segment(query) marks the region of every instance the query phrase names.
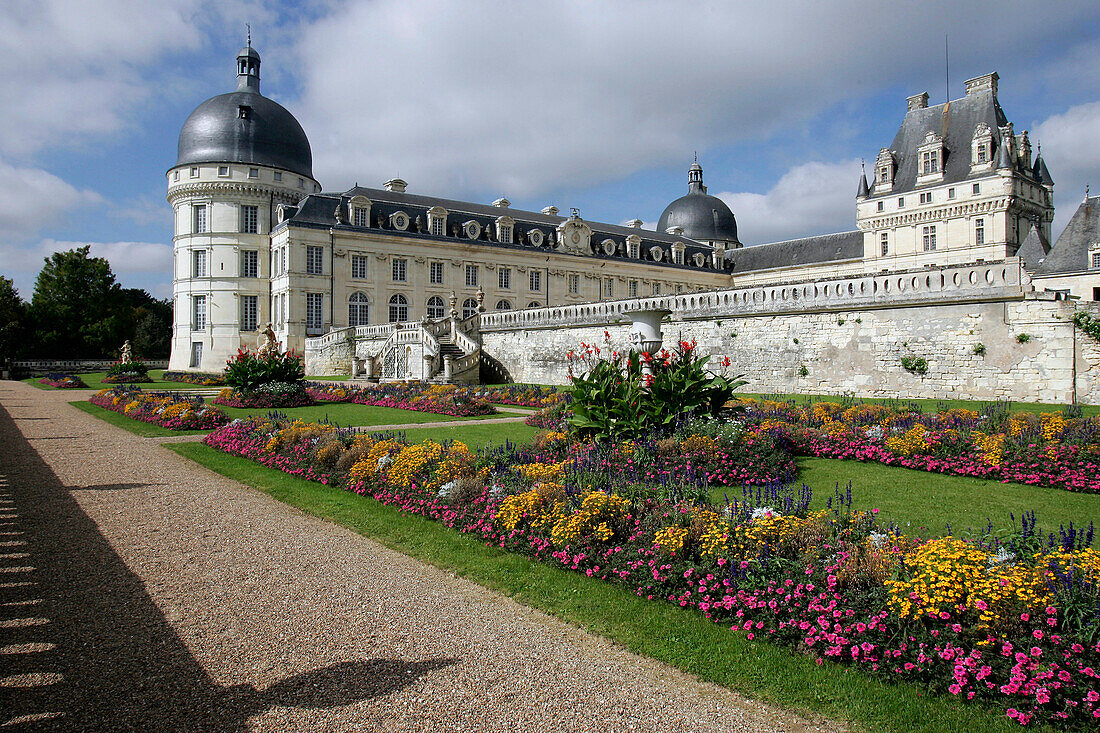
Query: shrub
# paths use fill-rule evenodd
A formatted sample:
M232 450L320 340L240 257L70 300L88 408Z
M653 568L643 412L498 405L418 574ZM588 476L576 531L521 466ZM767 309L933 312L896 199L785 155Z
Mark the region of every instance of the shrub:
M919 375L923 375L927 373L928 369L928 361L922 357L908 355L901 358L901 364L904 369L912 373Z
M269 354L255 353L243 348L238 350L237 356L228 360L225 375L225 383L239 392L251 392L266 384L273 383L286 383L297 384L303 382L305 374L303 358L291 351L283 353L277 352Z
M1031 340L1031 336L1026 333L1021 333L1016 335L1016 341L1021 344L1029 342Z

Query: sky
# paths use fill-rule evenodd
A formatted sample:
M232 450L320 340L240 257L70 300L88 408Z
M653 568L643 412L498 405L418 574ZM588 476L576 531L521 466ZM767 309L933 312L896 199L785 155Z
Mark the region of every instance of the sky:
M89 244L94 254L108 258L120 283L170 296L172 220L164 174L175 162L179 128L199 102L235 87L235 55L244 43L246 22L262 59L260 91L289 109L303 125L312 146L315 176L329 192L403 177L412 192L483 202L506 196L516 209L575 208L588 220L619 223L638 217L652 228L666 204L686 193L687 168L697 153L709 191L730 203L745 245L853 229L860 164L891 143L912 94L929 91L931 105L964 95L964 80L996 70L1000 76L999 100L1010 121L1039 144L1055 183L1056 237L1082 199L1087 182L1100 189L1100 4L1085 2L693 2L522 0L319 0L307 3L197 0L43 0L8 4L0 20L0 270L29 301L37 274L49 253Z

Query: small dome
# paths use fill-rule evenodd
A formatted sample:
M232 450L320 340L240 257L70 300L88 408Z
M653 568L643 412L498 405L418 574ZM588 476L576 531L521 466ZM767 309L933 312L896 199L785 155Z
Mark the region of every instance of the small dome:
M282 106L259 93L259 55L249 46L239 53L238 87L236 91L216 96L200 104L187 118L179 134L177 166L205 163L235 162L255 164L284 169L312 178L312 153L306 134L294 116Z
M672 227L682 227L684 236L699 241L723 241L729 243L738 243L736 221L733 213L725 202L714 196L708 195L702 181L702 169L696 161L689 170L689 190L688 194L670 203L661 215L656 230L663 233Z

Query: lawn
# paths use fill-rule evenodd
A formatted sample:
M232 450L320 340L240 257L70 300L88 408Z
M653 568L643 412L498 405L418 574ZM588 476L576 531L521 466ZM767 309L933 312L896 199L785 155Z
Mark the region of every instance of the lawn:
M506 440L515 443L528 443L542 430L525 425L521 422L514 423L474 424L455 427L418 428L403 430L409 442L418 442L429 440L440 442L447 440L458 440L473 448L478 446L485 447L489 445L502 446Z
M306 407L284 408L277 410L293 419L299 419L309 422L327 421L342 426L364 426L477 420L496 417L501 415L483 415L459 417L449 415L386 407L360 405L352 403L326 403ZM264 416L273 411L269 409L235 408L219 406L231 418L242 418L250 416Z
M926 537L946 534L948 525L956 536L968 536L968 529L981 530L991 520L995 529L1003 530L1011 526L1010 513L1015 514L1017 526L1022 512L1035 511L1039 526L1047 531L1057 531L1059 525L1072 522L1077 526L1087 526L1090 521L1100 525L1100 495L1076 493L1056 488L1036 487L969 477L952 476L872 463L821 458L801 457L796 460L799 470L797 484L805 483L814 490L813 506L823 508L837 485L843 490L852 482L853 508L869 510L880 509L880 518L886 522L894 521L906 532ZM732 498L741 495L739 488L712 488L711 497L715 503L724 503L726 495Z
M914 406L927 413L956 408L962 408L981 411L990 401L953 399L909 399L869 398L856 398L855 403L876 403L904 407ZM840 402L845 399L843 395L739 393L735 396L757 399L767 399L779 401L790 401L800 405L823 401ZM1010 412L1059 412L1067 406L1060 404L1017 402L1009 402ZM1092 405L1080 405L1085 417L1100 415L1100 406Z
M154 381L150 383L142 383L133 385L145 390L160 389L184 390L205 389L215 389L219 387L198 385L182 382L166 381L161 378L165 370L149 370L148 374ZM105 388L112 388L118 385L101 381L106 377L107 371L76 374L88 385L88 388L97 390ZM56 388L40 384L37 377L21 380L42 389L52 390Z
M405 515L374 500L290 476L199 444L189 443L166 446L219 473L244 482L302 510L336 522L399 551L455 573L582 628L611 639L637 653L647 655L709 681L735 689L744 694L817 717L850 721L855 728L871 731L1018 731L1019 726L998 713L942 696L930 696L915 686L889 684L855 671L828 663L818 667L812 659L766 643L752 642L685 609L636 597L627 589L540 564L525 557L482 545L476 539L420 517Z

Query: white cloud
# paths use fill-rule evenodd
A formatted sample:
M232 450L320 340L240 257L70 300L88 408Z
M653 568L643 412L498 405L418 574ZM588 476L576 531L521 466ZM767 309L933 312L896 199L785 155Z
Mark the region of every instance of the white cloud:
M729 205L737 218L739 239L747 245L778 241L804 236L850 230L855 226L855 199L860 173L860 161L854 159L833 163L811 162L796 166L787 171L767 193L725 192L715 194Z
M34 282L46 259L54 253L89 245L91 257L106 257L117 280L126 287L144 287L159 297L166 297L170 294L173 253L171 244L143 242L107 242L61 241L53 239L43 239L34 243L22 246L0 245L3 265L3 275L13 278L22 298L29 300L33 292Z
M1034 127L1030 134L1031 140L1042 145L1042 155L1055 183L1056 220L1053 233L1056 238L1083 199L1085 185L1091 183L1093 195L1100 193L1100 147L1094 142L1100 138L1100 101L1071 107L1063 113L1051 116Z
M98 203L102 200L98 194L89 190L80 190L45 170L29 167L17 167L0 160L0 189L6 193L0 198L0 244L13 242L32 235L45 228L62 224L69 213L82 207Z
M294 110L310 134L318 174L329 189L357 181L374 186L396 174L410 181L413 190L457 195L507 195L521 199L563 186L574 187L622 178L638 170L684 159L691 150L764 138L795 127L839 103L862 99L903 82L907 92L942 78L942 50L929 51L927 34L912 31L929 25L926 5L804 2L783 5L658 3L635 0L607 0L598 6L570 1L450 3L439 0L350 0L327 17L303 25L297 49L304 95ZM1004 59L1004 48L1037 48L1096 11L1088 4L1063 3L1039 25L1013 23L1011 6L961 3L937 8L934 27L990 28L954 50L952 68L987 70L991 59Z

